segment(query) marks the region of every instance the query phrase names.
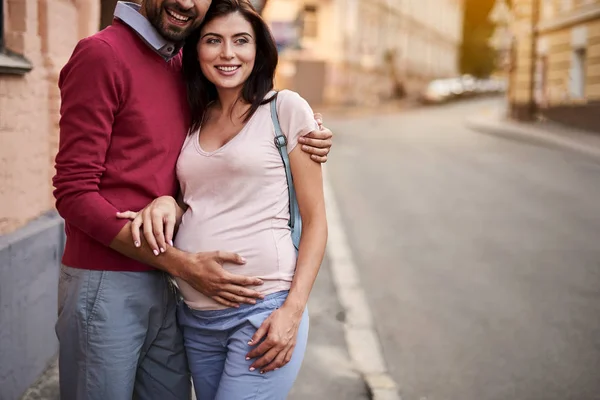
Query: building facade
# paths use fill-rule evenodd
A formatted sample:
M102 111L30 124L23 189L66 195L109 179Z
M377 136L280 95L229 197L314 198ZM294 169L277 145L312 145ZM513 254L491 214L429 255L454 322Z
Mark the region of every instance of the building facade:
M99 24L100 0L0 0L0 67L0 361L0 398L8 400L18 399L38 377L56 353L56 339L54 327L57 311L57 287L64 232L61 219L53 212L54 202L51 193L51 178L54 174L53 161L58 144L59 93L57 83L59 71L69 57L78 40L95 32Z
M513 11L515 19L513 30L515 41L511 79L512 87L510 101L512 115L517 119L530 120L541 116L576 127L600 132L600 51L600 0L516 0Z
M282 85L310 93L306 97L317 103L342 104L376 104L403 91L411 93L420 90L427 81L436 78L457 76L459 47L461 42L463 13L461 0L270 0L264 12L282 49L279 81Z

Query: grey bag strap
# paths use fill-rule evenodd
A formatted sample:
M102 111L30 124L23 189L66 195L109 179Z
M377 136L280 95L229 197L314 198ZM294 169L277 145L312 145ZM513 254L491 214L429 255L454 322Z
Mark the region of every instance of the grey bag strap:
M293 204L296 202L296 197L295 193L287 148L287 138L283 133L279 121L277 111L277 94L275 94L273 99L270 104L272 121L275 129L275 136L274 141L283 161L288 185L290 216L289 226L293 229L296 224L296 215Z

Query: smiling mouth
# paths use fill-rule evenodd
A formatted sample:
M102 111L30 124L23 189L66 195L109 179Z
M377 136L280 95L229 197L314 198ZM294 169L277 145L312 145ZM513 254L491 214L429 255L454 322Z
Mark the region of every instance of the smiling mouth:
M190 21L191 19L191 17L185 16L177 13L171 10L167 9L165 9L166 13L172 18L175 20L180 23L186 23Z
M238 66L216 66L217 69L224 72L233 72L239 69L240 68L239 64Z

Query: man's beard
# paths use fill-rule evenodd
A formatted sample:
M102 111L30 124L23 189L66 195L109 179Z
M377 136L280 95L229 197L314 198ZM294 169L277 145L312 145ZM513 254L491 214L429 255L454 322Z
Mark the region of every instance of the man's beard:
M175 42L182 42L193 30L199 26L201 21L198 21L185 27L178 27L167 22L167 18L168 18L166 9L164 5L158 9L148 10L147 8L146 12L149 22L151 23L161 36L170 41ZM183 15L191 17L192 22L197 18L196 14L190 16L189 11L181 11L176 6L171 8L175 11Z

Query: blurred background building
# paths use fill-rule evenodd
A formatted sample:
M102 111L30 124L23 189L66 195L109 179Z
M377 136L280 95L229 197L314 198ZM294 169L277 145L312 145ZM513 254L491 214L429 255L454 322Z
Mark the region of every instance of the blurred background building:
M514 0L514 23L512 29L515 45L512 62L510 101L511 116L521 120L531 120L539 117L546 118L580 128L599 131L598 117L600 113L600 0Z
M313 104L372 105L391 98L419 92L427 82L434 78L449 77L458 75L458 56L462 39L462 24L463 16L462 1L457 0L268 0L263 14L270 24L281 51L281 67L278 74L278 86L297 90Z
M0 279L0 399L17 399L42 373L56 353L56 339L54 327L57 311L58 266L63 247L63 222L53 211L54 201L51 195L51 178L54 173L53 164L58 142L59 94L57 83L59 71L68 59L78 40L93 33L98 29L99 15L99 0L0 0Z

